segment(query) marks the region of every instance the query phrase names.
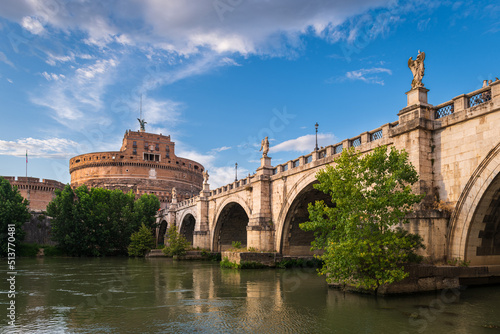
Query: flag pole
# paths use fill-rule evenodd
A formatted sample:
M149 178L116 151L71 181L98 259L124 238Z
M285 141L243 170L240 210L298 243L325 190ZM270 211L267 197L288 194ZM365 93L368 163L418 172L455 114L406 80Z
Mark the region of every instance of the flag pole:
M27 172L28 164L28 151L26 148L26 172L27 188L28 188L27 191L27 196L28 204L30 200L30 192L29 181ZM28 205L29 208L29 204Z

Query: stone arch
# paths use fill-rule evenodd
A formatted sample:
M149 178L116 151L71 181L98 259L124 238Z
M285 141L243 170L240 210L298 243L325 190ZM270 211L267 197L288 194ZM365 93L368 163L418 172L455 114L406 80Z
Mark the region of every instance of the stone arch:
M231 197L233 198L226 199L220 206L214 222L214 230L212 244L212 251L222 251L231 247L232 241L241 241L242 247L246 247L247 243L247 228L251 211L243 200L237 197Z
M314 189L313 185L318 182L315 177L317 170L304 176L296 183L292 187L287 193L278 217L277 234L276 242L280 253L284 255L299 256L309 256L313 254L310 250L311 243L314 239L314 233L304 231L299 228L299 224L308 220L308 213L307 208L308 204L317 200L324 200L328 205L332 205L330 197L319 190Z
M185 237L188 242L192 245L193 245L193 239L196 222L196 218L195 217L191 212L186 212L188 213L184 214L179 227L179 233Z
M164 219L162 219L158 226L156 238L156 243L157 245L164 244L164 237L168 227L168 224L166 220Z
M450 219L448 234L447 255L448 259L454 259L459 258L469 262L473 265L500 264L500 249L497 256L494 250L493 253L484 249L493 246L495 235L500 234L499 218L500 210L500 142L492 149L470 177L457 203ZM500 239L497 243L497 250L500 246Z

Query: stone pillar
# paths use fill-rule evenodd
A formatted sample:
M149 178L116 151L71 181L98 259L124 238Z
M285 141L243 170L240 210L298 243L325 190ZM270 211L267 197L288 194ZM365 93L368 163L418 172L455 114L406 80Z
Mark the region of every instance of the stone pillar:
M270 157L265 156L261 158L261 166L257 169L254 180L252 183L252 201L253 203L252 214L249 218L249 224L247 227L247 248L252 247L260 251L274 251L274 227L271 214L271 184L270 179L273 170Z
M209 206L210 188L208 183L204 183L203 187L196 205L197 219L194 232L193 233L193 248L199 247L205 249L210 250L210 242L209 219Z
M454 109L454 113L456 113L467 108L468 108L467 96L464 94L461 95L454 98L453 97Z
M490 84L491 90L492 100L494 100L500 97L500 80L496 80Z

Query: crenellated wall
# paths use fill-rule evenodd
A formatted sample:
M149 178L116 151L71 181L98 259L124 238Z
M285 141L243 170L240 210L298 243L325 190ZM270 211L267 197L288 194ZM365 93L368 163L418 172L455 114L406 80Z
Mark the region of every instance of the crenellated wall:
M21 195L30 202L29 206L30 210L44 211L49 202L55 197L55 190L58 189L62 190L64 188L65 184L55 180L45 179L40 180L39 178L29 177L20 177L4 176L12 185L17 187Z

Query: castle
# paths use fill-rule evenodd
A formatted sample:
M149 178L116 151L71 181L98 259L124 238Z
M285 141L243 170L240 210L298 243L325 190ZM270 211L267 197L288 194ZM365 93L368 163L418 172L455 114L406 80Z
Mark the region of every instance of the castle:
M163 207L172 200L173 188L178 200L190 198L199 193L202 188L204 166L195 161L175 156L175 143L171 141L170 136L145 132L144 121L139 120L142 128L138 131L127 130L124 136L122 146L119 151L89 153L76 156L70 159L69 166L71 178L71 187L77 187L84 184L90 187L99 187L109 189L119 189L125 192L133 191L138 197L144 194L153 194L158 197Z

